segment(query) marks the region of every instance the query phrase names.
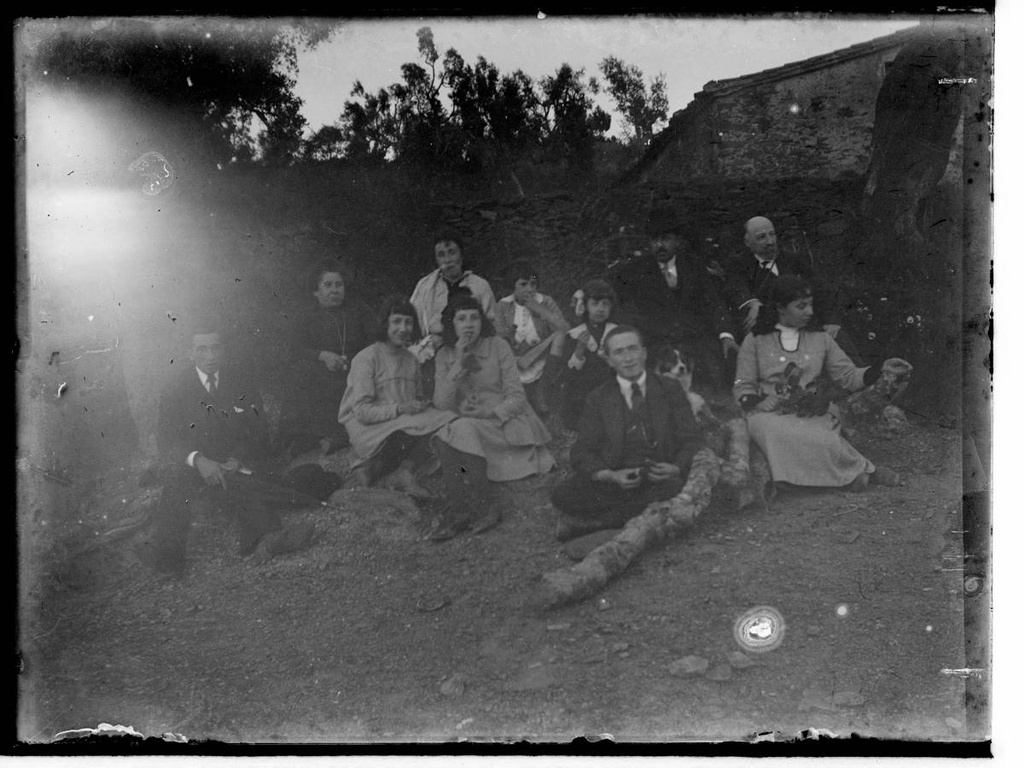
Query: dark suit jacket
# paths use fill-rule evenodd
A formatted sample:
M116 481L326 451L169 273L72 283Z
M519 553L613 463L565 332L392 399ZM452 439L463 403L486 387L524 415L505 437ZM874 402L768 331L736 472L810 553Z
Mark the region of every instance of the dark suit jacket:
M717 341L718 335L723 332L732 333L732 321L718 292L712 284L702 265L685 261L684 256L677 258L677 289L669 288L655 259L645 255L612 269L606 276L618 293L621 309L618 322L625 320L637 325L652 340L678 341L699 338L705 343Z
M184 367L175 374L162 393L158 420L157 443L161 458L165 463L185 465L187 457L194 450L215 461L224 461L231 458L252 462L265 459L269 454L268 432L260 393L250 377L246 377L235 368L226 366L220 370L217 395L212 397L203 385L193 364L187 360Z
M584 408L578 440L571 449L571 463L580 474L588 478L601 469L622 469L625 445L625 420L627 405L621 393L617 379L612 379L588 395ZM677 381L648 372L645 398L653 430L651 437L655 444L656 461L674 463L679 467L685 480L692 457L705 443L698 430L682 387Z
M741 310L740 305L753 298L764 300L765 293L778 277L769 271L761 269L755 256L748 251L727 261L724 266L725 274L724 294L728 310L736 316L745 316L746 309ZM833 291L817 284L814 271L808 260L797 254L780 252L775 262L780 275L795 274L810 282L815 291L815 315L821 323L833 323Z

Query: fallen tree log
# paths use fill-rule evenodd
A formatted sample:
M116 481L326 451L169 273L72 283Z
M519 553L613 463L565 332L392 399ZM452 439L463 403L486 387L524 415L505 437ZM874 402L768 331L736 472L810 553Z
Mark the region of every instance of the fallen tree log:
M739 488L748 481L750 474L749 432L744 418L740 417L729 420L724 426L727 434L725 461L722 468L721 481L729 486Z
M746 419L738 416L726 422L718 429L722 434L709 441L724 459L720 481L715 491L715 501L733 509L740 509L759 501L764 502L766 498L766 489L771 480L766 458L756 446L751 444Z
M627 568L638 555L693 522L710 504L713 489L718 485L723 502L735 508L742 508L757 501L767 502L772 495L769 491L771 477L766 458L757 447L751 445L745 417L737 417L723 424L709 440L725 457L718 456L712 448L704 448L695 455L687 482L680 494L668 501L651 504L639 515L630 520L613 539L591 551L579 563L542 575L540 587L531 599L531 605L538 610L547 610L582 600L594 594ZM872 385L851 395L838 404L843 417L860 419L879 414L903 393L909 380L909 373L899 376L884 374Z
M712 490L720 478L723 460L708 448L704 448L694 456L687 482L682 491L670 500L649 505L641 514L633 518L615 538L591 551L582 561L572 566L544 574L540 588L533 597L533 606L539 610L546 610L578 601L593 595L624 570L640 553L692 523L707 507L711 500Z

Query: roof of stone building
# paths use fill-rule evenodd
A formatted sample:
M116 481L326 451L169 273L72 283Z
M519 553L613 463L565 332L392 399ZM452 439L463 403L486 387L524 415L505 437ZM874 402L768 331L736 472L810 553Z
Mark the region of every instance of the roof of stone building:
M754 73L724 80L713 80L705 84L699 96L706 94L713 97L728 95L747 88L776 82L818 70L828 68L858 58L891 48L902 46L912 37L920 32L920 26L913 26L882 37L876 38L828 53Z
M623 176L619 181L628 183L637 179L663 151L667 145L716 99L748 89L792 78L906 44L913 36L920 33L920 24L903 30L817 56L750 74L728 79L709 81L685 109L674 112L667 127L654 136L646 152Z

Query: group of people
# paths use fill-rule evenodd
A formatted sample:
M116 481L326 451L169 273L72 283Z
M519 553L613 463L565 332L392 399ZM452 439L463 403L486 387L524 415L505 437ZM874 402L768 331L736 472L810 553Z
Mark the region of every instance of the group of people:
M433 242L437 268L421 279L409 297L391 295L376 314L345 290L351 286L342 267L329 263L316 273L313 307L292 353L305 388L293 405L297 438L318 440L324 453L348 442L353 450L353 485L381 484L423 499L432 496L420 480L439 465L447 502L428 538L439 540L489 529L501 520L493 484L548 473L556 463L550 449L552 417L577 437L569 453L574 474L553 488L550 500L562 514L554 535L563 541L596 530L619 527L653 501L671 498L683 488L693 455L705 444L681 383L648 369L648 348L666 344L695 358L708 388L724 387L727 380L777 483L863 490L869 482L896 485L898 475L867 460L843 438L834 406L810 415L787 407L786 387L804 387L826 374L841 390L857 390L883 375L903 375L910 364L893 357L879 368L859 366L850 358L857 352L828 307L816 314L812 267L800 258L780 253L771 221L755 216L744 225L748 253L726 264L724 277L711 274L698 257L693 234L671 208L654 208L648 220L649 253L585 282L576 298L579 323L572 327L555 300L539 292L539 276L528 260L515 261L507 273L511 293L496 302L490 283L464 265L462 241L446 232ZM180 573L184 567L190 492L202 486L229 491L229 477L267 455L259 395L222 363L222 341L218 328L196 326L189 357L194 364L168 390L161 404L159 441L166 478L150 555L158 569ZM241 554L245 555L263 541L276 552L303 545L305 537L283 527L277 514L238 509Z

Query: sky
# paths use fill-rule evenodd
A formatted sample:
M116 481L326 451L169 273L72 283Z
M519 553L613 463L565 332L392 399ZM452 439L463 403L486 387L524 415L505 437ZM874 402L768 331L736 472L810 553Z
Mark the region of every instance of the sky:
M749 74L860 43L917 24L915 18L869 17L791 20L750 18L714 19L672 19L650 16L583 18L525 17L470 19L436 17L344 21L332 40L298 56L299 72L295 92L305 103L303 111L311 131L337 121L357 79L371 93L400 80L402 63L418 61L416 31L423 26L430 26L439 55L454 47L470 65L482 54L504 74L519 69L536 79L553 74L563 62L601 79L598 63L609 54L641 68L648 81L660 73L665 75L670 114L685 107L707 82ZM597 102L613 115L612 135L621 134L621 116L613 112L611 99L603 95Z

